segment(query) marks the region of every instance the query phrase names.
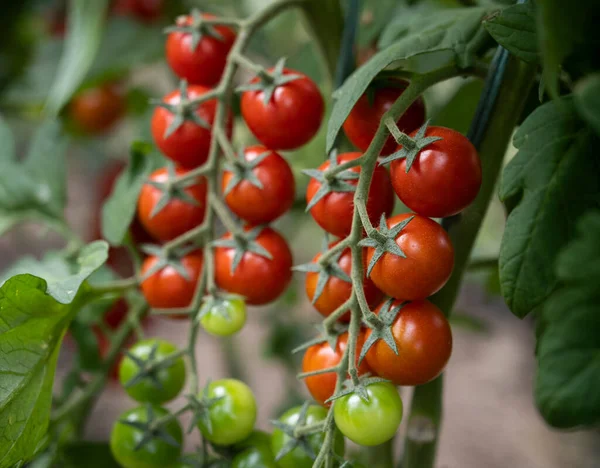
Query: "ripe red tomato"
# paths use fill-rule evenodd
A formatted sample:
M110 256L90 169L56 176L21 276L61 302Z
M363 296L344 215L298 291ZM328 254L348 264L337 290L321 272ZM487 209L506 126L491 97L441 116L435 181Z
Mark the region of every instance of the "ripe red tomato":
M392 184L397 195L408 208L421 215L429 217L448 217L460 212L473 202L478 193L482 181L481 164L476 149L467 138L455 130L435 126L427 128L425 136L430 137L439 137L443 139L431 143L419 152L408 172L406 172L406 158L392 161L390 167Z
M165 133L175 117L171 111L157 106L153 114L151 122L151 130L155 143L164 154L180 166L189 169L203 164L208 159L211 137L211 130L203 127L192 121L187 120L172 133L169 137L165 138ZM199 105L196 111L197 115L208 124L212 126L215 116L217 104L217 99L210 99ZM210 90L200 85L193 85L188 87L188 99L198 98ZM173 105L180 103L180 90L175 90L163 98L164 102ZM231 135L232 126L231 115L229 115L227 125L228 134Z
M214 37L207 33L203 34L195 49L191 48L193 40L191 33L175 31L168 34L166 45L166 58L172 70L181 78L186 80L190 83L208 86L214 86L219 82L226 64L227 57L236 37L234 31L228 27L222 26L214 26L215 30L221 38ZM182 16L177 19L177 26L188 26L194 23L192 16ZM214 19L215 15L201 14L203 19Z
M348 332L341 334L338 338L335 350L326 342L314 345L307 349L304 355L302 365L302 372L308 372L320 370L332 367L339 364L347 346L348 338ZM316 401L326 406L325 402L334 394L337 377L335 372L330 372L305 378L305 383L310 393ZM357 339L356 356L356 363L358 366L358 358L365 339L365 332L362 330ZM360 376L371 371L364 359L357 369Z
M264 91L244 91L241 98L241 112L244 119L249 128L258 140L270 149L279 150L290 150L300 147L309 141L318 132L324 112L324 101L316 84L308 77L294 70L284 69L283 75L296 74L302 77L277 87L268 104L264 105ZM259 77L253 79L252 83L259 82Z
M345 237L350 233L354 208L354 192L333 192L326 195L311 208L310 213L318 224L326 231L338 237ZM392 212L395 200L392 186L387 172L382 166L378 166L374 171L367 202L367 210L372 223L378 223L382 214L388 215ZM311 179L307 187L306 200L308 204L322 185L317 179ZM344 153L337 156L337 162L340 164L359 157L363 154L357 152ZM330 167L329 160L319 166L319 171L324 171ZM349 169L354 172L360 172L360 166ZM358 180L350 180L346 182L356 186Z
M149 305L154 308L180 308L189 306L194 296L197 283L203 267L203 256L201 251L197 250L184 256L181 260L181 263L188 273L189 281L178 273L176 269L171 266L164 267L144 280L141 284L141 289L144 296ZM143 261L141 272L142 276L157 263L158 257L150 256Z
M411 216L415 216L400 232L396 238L396 243L405 254L405 258L386 252L377 262L371 272L370 277L374 284L386 294L395 298L405 300L413 300L424 299L441 289L450 277L454 263L454 251L449 236L440 225L428 218L410 213L405 213L390 218L387 222L389 229ZM375 250L369 246L367 250L367 262L370 262Z
M97 134L102 133L108 130L124 115L126 106L124 98L114 83L109 83L97 87L89 88L83 90L76 94L70 102L68 112L70 117L78 128L83 131L90 134Z
M324 317L328 316L349 299L352 291L352 284L336 276L331 275L328 280L322 292L313 305ZM383 294L373 283L370 279L364 276L363 281L364 290L367 301L371 307L375 306L383 299ZM309 272L306 274L305 287L307 296L312 303L318 281L319 273L315 272ZM342 252L337 262L340 268L349 276L351 275L352 264L351 249L346 247ZM350 314L348 313L340 318L340 321L346 322L350 322ZM312 262L317 264L322 254L320 253L313 258ZM330 248L334 246L337 242L329 244Z
M249 251L245 252L241 261L232 274L231 267L235 252L235 248L225 247L216 247L215 252L215 280L218 287L226 291L244 296L248 304L255 305L262 305L272 302L282 294L291 280L292 254L286 241L279 233L266 226L254 240L271 254L272 260ZM231 233L226 233L221 239L232 239ZM246 227L247 232L250 227Z
M452 350L452 335L450 326L447 319L438 307L426 300L422 300L406 303L399 312L391 327L391 331L398 350L398 355L382 340L376 341L366 354L367 363L376 374L391 381L397 385L410 386L425 384L435 378L442 372L450 357ZM395 300L390 307L395 307L401 304L401 300ZM369 328L366 335L367 340L372 332ZM381 311L381 305L376 312Z
M362 151L366 151L376 132L382 117L391 107L408 86L407 82L400 80L393 80L393 86L381 87L376 87L362 95L353 108L343 126L345 133L352 143ZM406 111L397 122L398 128L405 133L409 133L421 127L425 121L425 107L423 99L419 97ZM389 155L396 150L397 144L394 138L390 134L380 154ZM373 93L372 98L368 93Z
M197 206L178 198L172 198L165 207L152 217L152 211L163 195L163 190L148 183L143 185L138 200L137 214L140 221L148 233L158 240L165 241L170 240L197 226L203 221L206 210L206 195L207 191L205 179L199 176L198 183L185 188L185 193L197 201ZM168 180L169 176L167 168L161 168L151 174L150 181L163 182ZM175 172L178 175L186 174L185 170L177 168Z
M157 20L162 16L164 7L164 0L117 0L114 5L113 10L115 13L128 16L132 16L143 22L150 23Z
M249 162L253 161L258 157L266 152L270 153L254 167L250 169L255 178L262 184L262 188L258 187L249 180L245 179L238 182L232 190L225 196L225 200L230 209L238 216L252 224L261 224L271 222L290 209L293 203L295 194L295 181L289 165L283 157L277 153L269 150L263 146L257 145L246 148L244 152L244 159ZM223 194L235 176L233 172L227 170L223 171L222 187Z

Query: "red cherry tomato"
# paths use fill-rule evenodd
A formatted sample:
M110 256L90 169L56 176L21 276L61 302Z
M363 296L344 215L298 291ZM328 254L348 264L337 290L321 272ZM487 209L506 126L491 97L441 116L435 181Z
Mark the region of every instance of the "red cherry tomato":
M85 89L81 91L74 97L70 103L68 112L77 127L86 133L95 134L103 133L108 130L124 115L126 106L124 98L114 83L109 83L101 86Z
M189 169L203 164L208 159L211 137L211 130L203 127L192 121L187 120L165 139L165 133L175 117L171 111L161 107L157 107L154 112L151 123L151 130L155 142L162 152L181 167ZM217 99L210 99L200 104L195 113L208 124L212 126L215 116L217 104ZM188 86L188 99L198 98L211 89L198 85ZM180 91L176 90L162 98L165 103L176 105L180 102ZM227 130L230 136L232 127L231 115L228 115Z
M269 103L264 105L264 91L245 91L241 98L241 113L246 123L257 139L267 147L276 150L292 150L305 144L316 134L320 126L324 111L324 101L316 84L308 77L294 70L284 69L284 75L297 74L302 77L277 87ZM260 78L253 78L252 83L258 82Z
M200 177L197 183L185 188L185 193L197 201L197 206L181 199L172 198L165 207L152 217L152 211L163 195L163 191L159 188L148 183L144 184L139 195L137 211L139 220L147 231L157 240L166 241L174 238L197 226L203 221L206 210L206 195L207 191L205 179ZM161 168L151 174L150 180L156 182L164 182L168 180L169 176L167 168ZM175 174L182 175L187 172L182 169L176 169Z
M214 86L219 82L226 64L227 57L236 37L233 30L224 26L213 26L220 38L214 37L207 33L203 34L195 49L192 46L193 38L191 33L178 31L169 33L166 44L166 55L167 61L174 72L181 78L186 80L190 83L208 86ZM192 25L194 19L190 16L182 16L177 19L177 26L187 26ZM203 14L202 19L214 19L215 15Z
M377 287L388 295L401 300L413 300L424 299L441 289L450 277L454 263L454 251L449 236L440 225L428 218L410 213L405 213L390 218L387 222L389 229L411 216L415 216L400 232L396 238L396 243L405 254L405 258L386 252L377 262L371 271L370 278ZM371 261L375 249L368 247L367 252L367 263Z
M245 252L241 261L232 274L231 267L235 253L235 249L227 247L216 247L215 252L215 280L218 287L226 291L244 296L248 304L255 305L262 305L272 302L282 294L291 280L292 254L286 241L279 233L266 226L254 240L271 254L272 260L249 251ZM226 233L222 239L232 239L231 233Z
M348 340L348 332L341 334L338 338L335 350L326 342L321 343L314 345L307 349L304 355L302 365L302 372L310 372L330 368L339 364L346 349ZM337 380L336 372L330 372L305 378L305 383L309 391L315 400L323 405L334 393ZM365 360L358 366L358 360L365 338L364 330L358 336L357 343L356 362L359 375L367 374L370 370Z
M452 333L448 321L440 309L428 301L422 300L405 304L398 313L391 327L391 331L398 350L398 355L382 340L376 341L370 348L366 355L366 359L369 365L377 375L390 380L397 385L411 386L424 384L434 379L442 372L450 357L452 350ZM395 300L391 307L399 306L403 301ZM372 331L368 329L366 337L367 340ZM376 312L380 313L381 305Z
M345 237L350 233L354 208L354 192L333 192L326 195L311 208L310 213L318 224L326 231L338 237ZM379 165L374 171L367 202L367 209L371 222L377 224L382 214L388 215L392 212L395 200L393 191L387 171ZM317 179L311 179L307 187L306 200L308 204L322 185ZM338 154L337 160L339 164L358 158L363 154L357 152ZM330 167L330 162L326 161L318 169L324 171ZM349 169L354 172L360 172L360 166ZM357 180L345 181L356 186Z
M419 152L408 172L406 172L406 159L392 161L390 167L392 184L397 195L408 208L421 215L429 217L448 217L460 212L473 202L478 193L482 181L481 164L476 149L466 137L452 129L436 126L427 128L425 135L429 137L439 137L443 139L431 143Z
M312 305L324 316L328 316L349 299L352 291L352 284L336 276L331 275L328 280L321 294ZM371 280L365 276L363 279L363 285L365 294L367 301L371 307L375 307L383 298L383 293L377 289ZM306 275L305 287L308 298L312 303L318 281L319 273L315 272L308 272ZM347 248L342 251L337 263L340 268L349 276L351 275L352 263L351 250ZM350 314L348 313L340 318L340 321L349 322L350 318ZM321 257L321 252L313 258L312 262L317 263ZM329 245L331 249L337 242Z
M154 22L162 16L164 7L164 0L117 0L114 5L113 10L115 13L128 16L132 16L140 21L148 23Z
M245 160L250 162L266 152L270 153L260 163L251 169L252 174L262 184L262 188L258 187L249 180L242 180L225 196L225 200L230 209L238 216L252 224L262 224L271 222L290 209L293 203L295 194L295 184L293 174L289 165L281 155L262 146L258 145L246 148L244 155ZM223 173L222 188L223 194L234 177L233 172L226 169Z
M376 132L382 117L405 90L408 85L404 80L393 80L393 86L385 87L375 87L361 96L353 108L343 126L345 133L352 143L362 151L366 151ZM421 127L425 121L425 107L423 99L419 97L397 121L398 128L405 133L409 133ZM388 155L396 151L397 143L390 134L380 154ZM372 97L368 95L372 92Z

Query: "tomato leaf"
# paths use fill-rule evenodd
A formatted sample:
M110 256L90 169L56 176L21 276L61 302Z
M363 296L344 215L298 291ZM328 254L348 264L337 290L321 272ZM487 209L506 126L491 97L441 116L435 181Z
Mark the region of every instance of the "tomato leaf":
M578 224L578 235L558 255L556 272L563 286L545 303L541 317L542 325L539 332L537 348L538 370L536 377L535 394L537 404L546 421L554 427L569 428L580 426L596 426L600 421L600 394L597 390L600 386L600 299L600 242L600 211L594 210L581 218Z
M502 10L496 15L491 18L485 20L483 24L485 28L500 45L525 62L534 63L538 61L539 55L535 25L535 11L533 2L530 1L512 6Z
M578 110L583 119L600 135L600 73L596 73L588 76L584 79L577 83L575 90L575 102Z
M598 160L593 150L598 146L598 139L577 115L572 95L545 104L536 109L524 122L514 136L514 145L519 151L504 170L500 190L500 196L510 210L501 244L500 259L500 278L503 296L512 312L519 317L523 317L544 302L557 286L558 282L554 270L554 262L559 250L573 238L573 224L587 209L600 204L600 184Z

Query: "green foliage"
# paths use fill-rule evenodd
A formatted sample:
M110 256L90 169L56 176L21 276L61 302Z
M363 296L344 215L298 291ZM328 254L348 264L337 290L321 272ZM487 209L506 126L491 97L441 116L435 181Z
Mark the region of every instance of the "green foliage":
M395 11L399 9L399 2L396 0L363 0L362 19L357 39L358 46L366 47L377 41L379 35L383 29L388 24L390 17L394 16Z
M595 73L585 78L578 83L575 89L575 103L580 114L585 121L600 135L600 73Z
M118 468L119 466L112 455L108 443L103 443L87 441L83 441L70 444L66 446L62 453L63 468L79 468L83 467L90 468Z
M445 126L466 134L474 117L478 102L483 88L483 84L481 80L472 80L464 83L456 92L447 103L432 119L432 125Z

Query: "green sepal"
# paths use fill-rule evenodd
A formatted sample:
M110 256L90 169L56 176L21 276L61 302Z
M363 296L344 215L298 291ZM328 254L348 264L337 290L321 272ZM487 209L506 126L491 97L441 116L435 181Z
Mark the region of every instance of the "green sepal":
M369 336L363 345L360 353L358 363L360 365L370 348L380 339L384 341L397 356L399 353L391 328L398 314L406 303L402 303L394 307L390 307L395 299L389 298L382 306L378 315L380 322L380 327L372 328Z
M253 171L272 151L266 151L260 154L254 159L251 161L247 161L244 156L244 152L241 148L238 154L238 159L234 162L228 162L224 164L224 169L232 173L232 176L224 191L224 195L227 196L241 181L246 180L259 189L264 189L262 182L256 176Z
M313 460L317 457L310 444L309 437L310 434L306 434L299 437L294 436L296 428L304 426L306 422L308 410L310 406L309 402L304 402L298 415L298 418L295 424L287 424L278 420L272 420L271 424L286 434L290 438L275 456L275 461L277 462L282 458L297 448L299 448Z
M232 248L236 250L231 264L231 274L234 273L246 252L250 252L271 260L273 258L270 252L255 241L264 228L264 226L257 226L250 230L238 235L232 235L232 239L219 239L212 242L211 246L215 247Z
M420 151L422 150L432 143L443 139L440 137L424 137L429 123L427 120L420 128L413 138L406 136L408 138L413 141L413 146L410 148L405 145L399 150L384 158L379 163L379 165L383 165L398 159L406 158L406 172L408 173Z
M142 244L140 247L143 252L149 255L157 257L157 262L141 277L140 281L142 282L165 267L169 266L173 268L187 281L191 280L187 270L180 261L188 254L198 248L195 246L186 246L172 251L166 252L161 246L150 244Z
M389 382L389 380L378 377L370 377L368 373L358 378L360 379L355 385L350 378L343 383L343 389L324 402L326 403L330 403L342 397L355 393L364 401L368 403L370 401L368 396L367 387L373 383Z
M161 191L161 196L160 198L153 208L150 214L151 218L155 216L167 206L172 199L177 199L195 206L199 206L199 202L185 191L185 188L197 183L194 179L187 182L182 186L173 183L177 176L173 164L167 164L168 179L164 182L160 182L149 180L146 183L156 188Z
M210 380L203 389L201 398L192 394L186 395L192 414L192 418L187 433L191 433L200 421L211 435L212 432L212 425L209 412L212 406L225 397L210 398L208 394L209 390Z
M332 325L331 329L327 329L322 323L315 325L315 327L319 333L317 337L311 339L301 344L292 350L292 354L305 350L314 345L327 342L334 351L336 349L339 336L348 330L348 326L337 322Z
M271 72L265 72L265 76L258 76L259 80L254 83L250 83L242 85L236 88L236 92L253 91L259 91L263 92L263 103L266 107L270 102L276 89L281 86L303 77L299 74L284 74L285 58L280 58Z
M137 421L119 420L120 423L127 425L143 432L142 438L137 443L134 448L134 452L140 449L153 440L158 439L174 447L180 447L180 445L160 424L156 426L157 419L155 417L152 405L146 405L147 421L145 422ZM164 424L166 424L170 421L165 421Z
M203 37L206 36L214 38L220 41L224 41L225 37L211 24L205 23L200 11L195 8L191 11L190 15L192 19L192 24L184 24L180 25L178 24L164 28L164 33L169 33L178 32L190 34L192 38L191 50L195 51Z

